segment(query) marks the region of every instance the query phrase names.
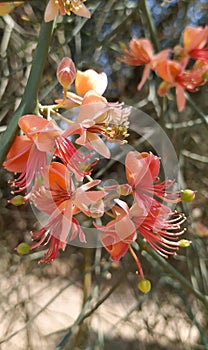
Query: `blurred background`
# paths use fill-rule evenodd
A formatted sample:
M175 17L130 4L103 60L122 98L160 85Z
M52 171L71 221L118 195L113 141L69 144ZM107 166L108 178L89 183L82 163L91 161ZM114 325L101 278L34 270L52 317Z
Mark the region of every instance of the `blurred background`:
M83 249L72 246L68 246L65 252L60 252L58 259L49 265L39 265L38 261L43 253L38 251L28 256L19 257L13 250L22 241L31 242L30 232L35 226L37 220L28 204L21 207L14 207L6 202L11 196L8 182L13 177L1 167L0 174L0 284L0 350L38 350L59 349L109 350L117 348L123 350L177 350L208 350L208 311L204 304L189 290L183 286L152 256L142 253L141 260L146 278L152 281L152 291L144 296L137 289L138 278L135 263L128 254L118 263L112 263L105 251L100 249ZM208 295L208 256L207 252L208 242L208 145L207 86L200 87L198 91L189 95L185 109L180 114L177 110L174 90L164 99L157 97L157 90L160 80L153 72L140 92L136 89L142 75L143 67L131 67L118 61L121 52L120 43L127 44L133 36L152 39L148 24L148 15L152 18L154 25L154 35L161 48L172 48L177 44L182 42L182 32L187 25L198 26L205 26L207 22L208 5L206 0L172 0L167 1L153 0L125 0L121 1L111 0L102 1L89 0L85 3L93 15L90 20L73 15L58 17L56 24L39 94L40 104L53 104L55 99L60 98L62 90L56 79L56 71L58 63L64 56L72 57L77 68L81 70L92 68L99 72L104 71L108 77L108 88L104 95L110 102L119 101L132 106L151 116L164 130L174 147L178 158L180 170L177 180L182 188L191 188L197 191L196 199L190 204L177 208L184 211L188 217L187 224L186 238L192 240L192 245L186 250L180 250L179 255L169 258L168 263L174 267L197 289L204 295ZM26 84L46 4L46 1L26 1L7 15L0 17L0 69L1 73L0 88L0 132L4 131L20 101ZM138 142L138 135L132 132L127 142L139 151L147 151L152 150L147 141ZM102 179L117 177L123 170L121 165L114 162L105 172L102 170ZM102 162L102 169L107 165Z

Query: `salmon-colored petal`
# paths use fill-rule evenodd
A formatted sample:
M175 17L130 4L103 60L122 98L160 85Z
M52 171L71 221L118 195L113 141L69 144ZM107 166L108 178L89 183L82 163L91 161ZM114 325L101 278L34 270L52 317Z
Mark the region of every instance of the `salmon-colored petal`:
M48 181L50 188L50 190L55 192L60 190L60 188L63 189L67 190L66 177L67 168L64 164L56 162L51 162L49 167L48 174Z
M54 121L49 121L43 118L36 115L25 115L20 118L19 123L20 128L22 129L27 136L33 140L39 150L44 152L49 151L53 152L55 143L55 138L60 135L61 131L61 129L56 125Z
M106 99L93 91L88 91L90 92L87 92L84 98L82 103L77 121L81 123L85 122L86 124L86 120L95 120L96 118L96 122L102 122L106 117L106 112L109 111L110 107Z
M89 69L83 72L78 70L77 73L75 81L75 85L76 91L79 96L84 96L88 91L93 90L98 94L101 95L103 94L107 87L108 81L107 76L103 71L102 73L98 73L94 70L93 69Z
M21 129L26 135L29 133L33 134L39 132L48 125L49 121L39 116L31 114L27 114L29 115L25 115L20 118L18 124Z
M163 50L158 53L154 55L151 61L151 65L152 69L155 69L156 68L158 63L165 61L167 61L168 57L168 56L171 52L173 50L167 49L165 49Z
M184 88L182 87L178 84L177 83L176 90L176 100L179 113L180 112L184 109L186 102L185 94L184 92Z
M146 81L149 75L150 71L150 66L148 63L144 68L144 69L141 81L140 82L137 87L138 90L142 90L141 89Z
M62 135L64 137L66 137L77 134L81 134L85 131L84 130L81 124L80 123L76 123L71 125L70 126L70 127L65 130Z
M143 64L145 64L149 63L153 55L153 48L151 42L147 39L142 38L140 39L133 39L130 42L129 46L136 56L142 60Z
M204 47L206 45L208 37L208 26L204 27L206 28L200 27L195 27L187 26L184 31L183 33L183 37L184 45L185 49L189 52L194 49L200 49Z
M59 9L58 3L55 2L55 0L49 0L49 1L46 7L44 17L44 21L47 22L51 21L58 15Z
M126 175L129 183L132 187L136 187L138 184L144 177L148 172L148 165L146 161L140 157L138 152L131 151L127 154L125 162L126 171ZM145 180L151 183L152 183L151 179Z
M60 132L57 131L52 134L46 133L39 133L35 139L34 137L34 141L38 149L43 152L47 152L48 151L53 153L55 148L55 141L56 137L60 135Z
M86 196L88 200L88 203L92 203L98 201L104 197L106 195L105 191L99 190L95 191L92 191L86 192Z
M136 238L135 234L136 230L135 226L132 221L127 214L124 217L119 220L115 223L115 228L117 235L121 241L122 241L129 244L134 241L135 237Z
M108 148L104 142L98 135L93 133L87 132L87 135L88 141L91 146L96 152L100 154L104 157L106 158L110 158L110 152Z
M141 152L140 155L140 157L146 160L147 160L148 170L151 174L151 179L152 177L153 181L155 180L159 173L160 167L160 161L159 157L156 156L150 152L150 153L145 152Z
M22 172L26 166L33 142L26 136L17 136L14 141L7 155L7 159L3 164L5 168L9 171L14 172Z
M100 184L101 180L93 180L81 186L80 189L84 190L82 191L86 191L88 190L95 186L98 186L96 185Z
M172 87L172 84L165 81L162 81L157 90L158 95L161 97L165 96L170 88Z
M73 102L74 102L75 105L80 105L82 103L83 99L82 97L77 95L77 94L71 92L67 92L67 97Z
M152 185L158 175L160 166L160 162L158 157L153 155L153 154L145 152L140 153L135 151L131 151L127 154L125 162L126 170L126 174L129 184L133 187L135 187L140 186L140 187Z
M107 100L106 98L102 96L94 90L91 90L87 91L83 98L82 103L82 105L85 105L99 103L107 104Z
M161 61L156 64L155 69L156 73L164 80L171 83L174 83L177 76L182 72L182 68L181 64L175 61L169 60L164 60L166 61Z
M72 221L72 207L73 205L72 200L69 199L62 203L62 204L64 211L63 210L62 220L61 231L59 234L59 238L61 242L67 243L69 239L69 234L71 229ZM62 208L59 209L62 210Z
M82 5L78 10L74 9L72 9L72 13L73 11L76 15L87 18L91 18L91 14L89 10L88 10L84 4L82 4Z
M123 241L117 242L117 237L114 235L106 233L102 233L101 236L101 241L103 245L110 255L110 256L113 261L118 261L125 255L128 250L129 246L129 244L122 242Z

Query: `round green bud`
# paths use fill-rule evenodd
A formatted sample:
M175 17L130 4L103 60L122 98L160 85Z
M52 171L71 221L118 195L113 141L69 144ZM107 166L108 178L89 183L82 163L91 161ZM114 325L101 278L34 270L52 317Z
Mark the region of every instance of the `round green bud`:
M187 189L183 191L182 192L181 197L184 202L192 202L194 200L195 196L195 194L196 192L192 190L188 189Z
M15 206L19 206L25 203L25 200L23 196L21 195L16 195L16 196L9 200L8 202L14 205Z
M29 253L30 252L30 248L29 244L28 244L24 242L23 242L19 244L16 249L17 253L21 255L25 255Z
M138 289L145 294L148 294L146 293L150 292L151 288L151 282L149 280L145 279L141 279L138 283Z
M188 240L184 239L181 239L179 242L179 246L183 248L189 247L192 242Z

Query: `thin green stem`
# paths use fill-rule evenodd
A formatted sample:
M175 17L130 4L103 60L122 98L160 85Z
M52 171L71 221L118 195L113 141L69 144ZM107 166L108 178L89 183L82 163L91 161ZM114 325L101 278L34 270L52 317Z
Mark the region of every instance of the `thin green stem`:
M143 240L139 239L139 244L143 251L142 253L143 255L148 254L153 257L154 260L169 274L173 276L175 280L176 280L186 289L196 296L196 298L202 302L205 306L207 309L208 307L208 295L206 295L202 294L199 290L195 289L189 281L179 272L172 266L162 257L152 249L148 246L146 244Z
M45 64L47 58L50 41L53 29L53 22L46 23L44 21L41 28L38 42L35 55L33 60L31 69L27 84L21 101L19 106L13 116L6 130L1 138L0 153L0 164L1 166L18 131L18 121L21 116L25 114L37 112L38 100L38 93L43 71Z
M186 99L191 106L194 110L199 116L206 127L208 128L208 116L205 115L201 110L195 103L188 93L185 93L185 95Z
M84 250L83 248L84 262L84 272L86 272L83 277L83 295L82 308L84 308L87 301L90 295L92 287L92 274L90 270L89 270L91 266L92 250L89 248L85 248ZM79 329L77 333L73 344L72 349L73 350L77 349L81 345L87 334L87 324L83 323L79 325Z
M152 17L147 4L146 0L141 0L140 5L144 15L145 15L146 19L149 29L151 37L152 43L153 41L154 46L157 51L160 51L160 45L158 40L157 39L157 33L156 28L153 21Z

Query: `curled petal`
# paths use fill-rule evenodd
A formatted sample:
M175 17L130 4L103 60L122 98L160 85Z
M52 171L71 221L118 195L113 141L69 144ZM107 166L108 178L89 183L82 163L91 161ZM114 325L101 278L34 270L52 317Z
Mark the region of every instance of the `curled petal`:
M78 70L77 73L76 77L75 84L76 91L79 96L84 96L88 91L93 90L97 93L97 94L102 95L106 89L108 83L107 76L104 72L100 73L98 73L94 70L93 69L89 69L83 72Z

